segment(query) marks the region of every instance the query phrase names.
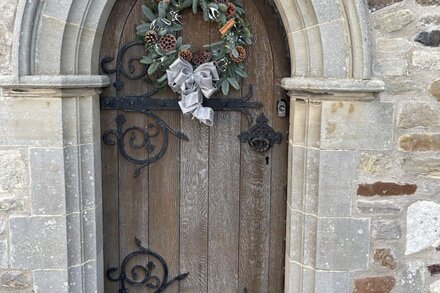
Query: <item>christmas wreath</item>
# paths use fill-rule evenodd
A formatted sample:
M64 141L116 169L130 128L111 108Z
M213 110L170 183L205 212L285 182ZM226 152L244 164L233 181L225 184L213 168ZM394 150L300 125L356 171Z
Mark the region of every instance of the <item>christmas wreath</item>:
M236 89L240 89L239 79L247 76L243 62L246 57L245 46L252 44L250 30L244 19L245 11L241 0L144 0L145 4L142 8L146 19L137 27L137 33L144 41L146 50L141 62L148 65L148 74L155 77L154 83L157 88L162 88L168 85L172 90L181 94L179 104L184 114L191 114L202 122L210 126L213 124L213 109L202 106L203 97L210 98L219 88L223 95L227 95L231 86ZM217 22L219 30L219 41L214 43L205 45L202 50L192 51L190 44L184 44L182 38L177 35L183 29L181 11L192 6L193 14L201 9L205 21Z

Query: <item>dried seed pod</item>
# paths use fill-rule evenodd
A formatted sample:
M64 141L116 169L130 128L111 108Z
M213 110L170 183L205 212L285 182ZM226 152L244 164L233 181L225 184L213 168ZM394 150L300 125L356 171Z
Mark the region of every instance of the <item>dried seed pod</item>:
M210 61L212 56L210 51L204 50L198 50L200 51L196 51L193 55L192 62L197 66Z
M231 60L237 63L243 62L246 57L246 52L245 48L241 46L237 46L236 49L238 53L238 55L236 58L232 53L231 51L230 56Z
M178 56L182 59L187 60L185 61L191 62L191 61L193 57L193 55L191 51L187 49L185 49L181 51L178 54Z
M171 34L166 34L159 39L158 45L161 50L165 52L167 52L171 51L175 49L177 44L177 40L175 36Z

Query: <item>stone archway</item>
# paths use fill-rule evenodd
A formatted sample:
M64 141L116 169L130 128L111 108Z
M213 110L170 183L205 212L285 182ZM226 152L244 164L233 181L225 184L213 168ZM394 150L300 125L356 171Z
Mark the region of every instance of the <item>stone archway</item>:
M53 0L43 1L21 0L17 9L14 34L12 75L0 76L0 85L4 90L4 96L20 99L44 98L44 104L49 98L52 106L45 113L52 116L42 116L36 119L52 119L51 130L46 134L53 136L46 148L59 152L59 157L65 160L57 179L60 186L60 200L63 209L56 213L62 237L58 257L63 260L56 264L29 264L31 270L46 269L63 270L63 280L57 279L52 282L66 282L65 292L102 292L102 236L99 116L99 91L110 83L107 77L98 75L98 58L102 33L115 0ZM316 280L315 268L320 267L316 259L319 215L317 211L320 186L326 185L318 177L324 165L321 161L321 127L322 115L329 106L323 107L323 100L373 100L373 94L384 90L384 83L371 79L371 61L366 8L363 0L332 1L328 0L275 0L288 36L292 67L291 76L284 79L281 86L288 91L291 98L289 173L286 270L286 292L314 292ZM31 221L44 216L37 213L25 219ZM44 223L35 221L35 230L43 229ZM18 254L24 251L14 251Z

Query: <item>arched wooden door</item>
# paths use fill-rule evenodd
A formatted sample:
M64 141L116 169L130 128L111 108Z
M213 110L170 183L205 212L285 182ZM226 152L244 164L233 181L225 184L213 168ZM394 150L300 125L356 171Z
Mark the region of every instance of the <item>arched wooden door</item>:
M165 292L241 292L256 293L260 292L283 293L287 175L287 141L288 118L277 117L277 100L285 95L278 85L281 78L288 75L290 67L283 37L284 32L277 19L277 14L267 0L243 0L247 13L247 19L254 34L254 45L249 47L246 65L249 77L242 81L242 91L231 91L229 98L239 98L247 94L249 84L253 85L253 101L260 101L264 108L250 111L254 118L263 111L274 129L284 134L283 142L264 153L257 153L247 144L240 143L237 135L249 129L246 115L232 111L215 113L215 125L210 128L175 110L162 110L152 111L173 129L187 135L189 142L180 139L169 133L167 150L161 158L143 169L135 177L136 165L122 156L117 145L102 144L104 252L105 270L120 266L126 256L139 249L134 238L139 239L144 247L159 254L167 262L170 279L182 273L189 273L186 279L172 284ZM119 49L129 42L137 40L136 27L142 21L141 0L118 0L112 10L103 37L100 57L117 56ZM184 30L182 34L185 41L197 49L218 39L217 28L203 21L200 14L194 15L188 10L183 16ZM124 130L131 126L146 127L154 121L145 114L101 109L101 128L104 135L108 129L116 129L116 119L119 114L125 117ZM120 97L130 95L141 95L154 89L143 80L133 80L120 76L125 85L119 90L109 86L101 96ZM165 141L160 135L151 139L156 148L149 155L145 148L130 148L130 133L124 143L128 156L152 158ZM133 76L140 70L139 64L129 60L142 55L142 46L135 46L128 48L121 60L129 73L129 64L135 65ZM121 285L105 277L105 293L117 293ZM167 90L158 93L153 97L163 99L178 98L177 94ZM128 286L129 293L155 291L145 286ZM142 260L130 260L129 266L148 263L146 258ZM152 273L159 276L164 272L158 263ZM137 280L142 280L142 269L137 267ZM115 66L114 62L107 64L107 69ZM140 142L139 132L134 144ZM131 278L131 267L126 272ZM116 74L110 74L114 82ZM117 276L117 271L110 276Z

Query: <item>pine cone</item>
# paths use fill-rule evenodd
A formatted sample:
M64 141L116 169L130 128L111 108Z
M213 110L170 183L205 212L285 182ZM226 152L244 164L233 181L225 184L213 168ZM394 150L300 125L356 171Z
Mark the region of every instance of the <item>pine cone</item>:
M246 57L246 52L245 48L241 46L237 46L236 49L238 53L238 57L235 57L232 53L231 51L230 56L230 57L234 62L239 63L243 61Z
M147 45L155 43L158 41L158 36L156 31L154 30L150 30L146 32L144 38L145 42Z
M234 16L236 12L236 6L234 4L230 3L227 4L227 9L225 13L225 16L228 17Z
M175 36L171 34L166 34L159 39L158 45L161 50L165 52L168 52L174 50L176 47L177 41Z
M193 55L191 51L187 49L185 49L181 51L178 54L178 56L182 59L187 60L185 61L191 62L191 61L193 57Z
M193 55L192 62L197 66L210 61L211 57L211 52L206 50L198 50L200 51L196 51Z

